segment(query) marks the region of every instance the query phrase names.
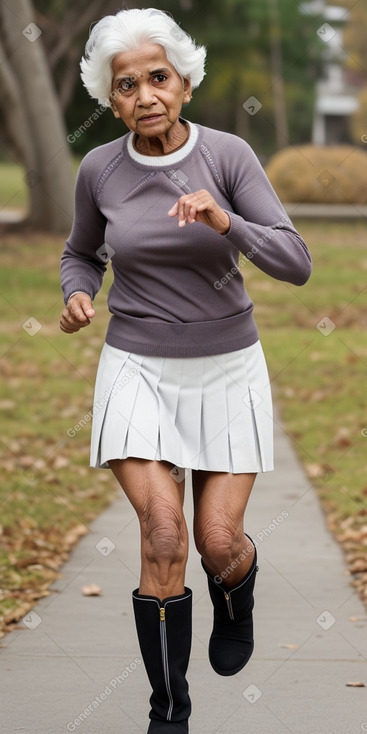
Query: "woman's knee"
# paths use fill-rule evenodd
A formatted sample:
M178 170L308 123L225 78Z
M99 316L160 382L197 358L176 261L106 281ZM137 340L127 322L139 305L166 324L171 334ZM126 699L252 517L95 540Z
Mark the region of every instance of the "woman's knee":
M194 535L196 548L203 558L205 564L205 559L215 565L221 568L227 566L233 559L233 555L234 549L237 549L239 543L245 542L245 537L242 529L243 525L233 522L224 515L221 517L209 518L205 521L196 522L194 528Z
M186 564L188 548L187 530L182 508L173 506L164 501L160 498L150 497L139 515L142 538L142 554L147 562L159 565Z

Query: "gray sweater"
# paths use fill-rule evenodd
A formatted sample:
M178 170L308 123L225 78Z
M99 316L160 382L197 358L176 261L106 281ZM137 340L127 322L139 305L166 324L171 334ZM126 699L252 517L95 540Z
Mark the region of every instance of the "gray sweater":
M111 316L105 341L111 346L144 355L171 357L195 357L234 351L253 344L259 337L253 314L254 305L245 289L243 278L238 266L240 252L269 276L296 285L303 285L309 278L312 268L311 256L304 241L294 228L251 147L237 136L190 123L190 137L182 148L165 156L144 156L135 151L132 132L93 150L82 160L76 183L75 219L61 261L61 279L65 303L74 291L84 291L93 299L101 286L107 262L111 260L114 277L108 296L108 305ZM195 223L178 228L178 218L168 217L168 212L181 195L207 189L230 217L231 225L227 234L221 235L205 224Z

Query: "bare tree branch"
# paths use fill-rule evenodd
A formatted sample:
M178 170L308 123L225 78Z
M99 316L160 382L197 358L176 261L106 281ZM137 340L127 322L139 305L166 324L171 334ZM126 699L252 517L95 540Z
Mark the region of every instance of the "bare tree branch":
M54 48L50 51L48 55L51 68L54 68L70 47L73 42L85 29L89 27L91 22L96 19L96 16L100 10L108 4L104 4L102 0L94 0L94 2L89 3L87 8L80 15L80 9L76 14L75 10L65 17L59 37L58 42Z

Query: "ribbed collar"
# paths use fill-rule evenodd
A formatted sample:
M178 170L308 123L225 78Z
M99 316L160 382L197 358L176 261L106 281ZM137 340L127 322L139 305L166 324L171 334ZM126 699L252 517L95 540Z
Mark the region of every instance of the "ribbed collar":
M193 149L197 141L199 132L197 125L182 118L179 119L181 120L189 125L189 136L185 144L180 148L178 150L163 156L154 156L144 155L136 151L133 145L134 133L131 132L127 140L127 150L132 159L138 163L156 168L157 167L162 167L174 165L183 160Z

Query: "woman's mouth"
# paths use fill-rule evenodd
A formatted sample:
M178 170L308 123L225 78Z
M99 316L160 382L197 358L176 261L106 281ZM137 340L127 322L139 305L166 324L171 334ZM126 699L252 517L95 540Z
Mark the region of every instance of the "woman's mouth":
M139 121L140 122L148 123L150 122L152 123L160 119L163 116L160 114L155 114L153 115L145 116L140 118Z

